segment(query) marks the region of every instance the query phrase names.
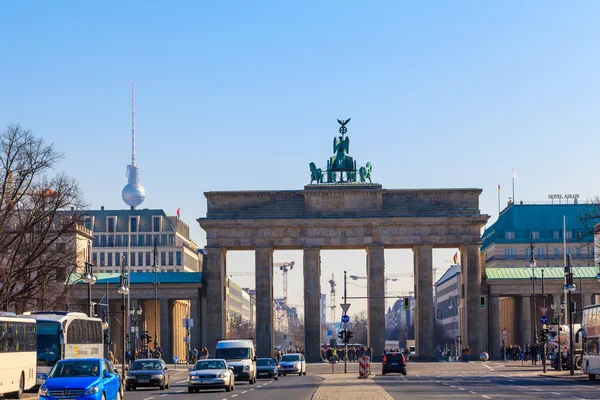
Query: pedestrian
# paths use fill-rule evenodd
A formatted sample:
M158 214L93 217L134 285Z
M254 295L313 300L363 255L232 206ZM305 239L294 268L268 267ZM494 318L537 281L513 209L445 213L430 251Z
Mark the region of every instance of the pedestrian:
M530 348L530 352L532 363L532 365L537 365L537 362L538 348L536 344L532 344Z
M192 352L193 360L194 365L198 360L198 351L195 347Z

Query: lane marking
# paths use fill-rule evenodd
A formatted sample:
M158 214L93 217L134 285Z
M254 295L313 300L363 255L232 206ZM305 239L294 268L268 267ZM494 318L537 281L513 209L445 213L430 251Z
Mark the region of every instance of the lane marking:
M149 397L147 398L143 399L145 400L150 400L155 398L153 397Z
M232 395L231 398L234 398L238 396L238 394L234 394L236 395Z
M183 383L187 382L187 378L186 380L182 380L175 383L179 383L177 384L182 383Z
M543 390L536 388L532 388L532 390L541 392Z
M560 396L561 394L562 393L554 392L549 392L552 394Z
M182 393L185 391L183 390L178 390L177 393Z
M463 388L457 388L460 390L465 391L465 389Z
M249 391L245 391L241 392L241 394L244 394L248 392Z
M473 391L470 391L468 392L474 395L477 395L477 393Z
M251 391L255 389L256 388L250 388L252 389L248 389Z
M161 397L167 396L167 394L162 394Z
M491 399L492 398L485 395L481 395L482 397L487 399Z
M482 365L489 369L491 371L495 371L493 368L484 363Z
M516 386L522 389L527 389L527 387L523 386Z

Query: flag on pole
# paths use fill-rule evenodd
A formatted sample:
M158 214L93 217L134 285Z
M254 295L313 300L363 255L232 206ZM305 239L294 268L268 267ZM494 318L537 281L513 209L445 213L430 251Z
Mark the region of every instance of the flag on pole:
M180 207L179 207L176 212L178 219L180 216Z
M499 183L498 184L498 192L502 191L501 190L501 187Z
M516 178L517 180L518 176L514 169L512 171L512 176L515 180Z
M458 252L456 252L453 257L453 260L454 264L458 264Z

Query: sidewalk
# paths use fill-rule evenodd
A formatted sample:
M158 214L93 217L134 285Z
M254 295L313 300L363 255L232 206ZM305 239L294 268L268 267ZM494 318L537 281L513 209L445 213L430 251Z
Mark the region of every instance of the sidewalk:
M359 379L357 374L329 374L318 376L324 381L319 387L310 400L362 400L366 399L373 400L392 400L394 399L370 378L363 379Z

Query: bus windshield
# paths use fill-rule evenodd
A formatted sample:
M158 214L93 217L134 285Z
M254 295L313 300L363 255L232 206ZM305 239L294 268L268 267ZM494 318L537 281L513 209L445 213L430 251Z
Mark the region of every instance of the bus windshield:
M37 366L53 366L61 357L59 333L61 326L60 322L50 321L37 321Z

